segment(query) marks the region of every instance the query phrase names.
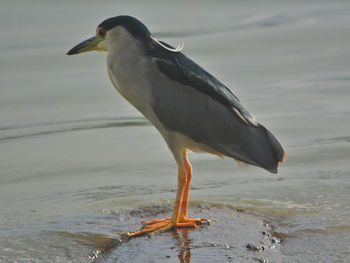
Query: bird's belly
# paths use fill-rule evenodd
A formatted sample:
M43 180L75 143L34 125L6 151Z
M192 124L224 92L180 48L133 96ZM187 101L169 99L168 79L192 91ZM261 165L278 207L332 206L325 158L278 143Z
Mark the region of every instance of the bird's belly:
M113 85L118 92L130 103L138 110L147 118L151 115L153 111L151 107L152 94L147 80L145 69L146 67L142 65L139 70L136 68L130 69L117 65L113 65L108 67L108 71L110 79Z
M209 153L214 154L221 157L225 155L215 150L208 145L198 142L194 140L188 136L182 133L174 131L169 132L168 130L166 137L170 137L169 140L178 145L182 148L187 149L194 152L205 152ZM168 138L164 138L167 140L168 142Z

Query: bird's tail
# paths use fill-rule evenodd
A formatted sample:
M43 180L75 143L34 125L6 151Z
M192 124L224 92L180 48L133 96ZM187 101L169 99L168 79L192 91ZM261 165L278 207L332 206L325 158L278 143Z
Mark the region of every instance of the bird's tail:
M286 153L279 141L276 138L270 131L266 129L263 125L260 124L256 127L252 128L254 129L253 133L255 133L253 137L253 143L250 147L254 147L255 150L251 151L247 151L253 154L250 155L257 165L273 173L277 173L278 169L278 165L286 160Z
M222 151L227 155L232 157L237 160L242 162L260 167L272 173L277 173L278 165L286 160L286 153L282 146L273 134L262 125L258 123L257 127L252 125L240 133L239 138L242 147L239 151L233 150L235 149L234 145L232 146L228 145L228 151Z
M278 165L286 161L286 153L279 141L276 138L271 132L264 127L266 131L268 138L269 138L272 151L275 153L276 157L277 164L274 166L276 166L273 170L272 172L276 172L277 174L277 169Z

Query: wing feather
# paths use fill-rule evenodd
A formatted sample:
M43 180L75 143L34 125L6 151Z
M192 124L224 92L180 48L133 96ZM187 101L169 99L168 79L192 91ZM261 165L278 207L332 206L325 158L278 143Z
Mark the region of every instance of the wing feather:
M160 71L167 75L171 79L196 90L209 96L231 110L235 114L239 117L246 123L257 125L257 123L253 115L250 114L241 103L237 97L228 88L200 66L186 56L181 52L170 52L159 46L157 46L148 53L155 59ZM165 42L160 42L164 45L170 48L173 48Z
M157 48L157 51L153 50L148 53L154 60L155 74L150 77L154 101L152 105L153 110L160 121L168 130L175 131L187 136L198 143L203 144L224 155L229 156L246 163L259 166L276 174L279 161L283 161L285 153L282 147L275 137L263 126L256 122L254 118L243 106L235 95L224 85L194 62L181 53Z

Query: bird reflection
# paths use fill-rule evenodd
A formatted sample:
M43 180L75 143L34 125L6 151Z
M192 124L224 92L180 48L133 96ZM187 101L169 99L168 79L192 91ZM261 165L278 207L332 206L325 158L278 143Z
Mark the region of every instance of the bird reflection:
M190 263L192 254L191 253L191 249L192 239L189 238L189 233L190 229L186 228L182 228L184 229L178 229L175 231L173 231L174 238L178 241L178 244L177 245L180 250L178 256L180 263Z

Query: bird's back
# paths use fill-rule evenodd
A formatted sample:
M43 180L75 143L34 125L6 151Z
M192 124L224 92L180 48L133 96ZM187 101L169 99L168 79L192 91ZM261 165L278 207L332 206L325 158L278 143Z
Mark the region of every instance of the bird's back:
M155 58L159 74L150 79L154 89L153 94L154 98L152 106L153 110L162 124L170 131L181 133L200 145L205 145L217 152L226 156L232 157L243 162L261 167L276 174L278 164L285 160L285 153L281 145L271 132L255 121L254 117L245 109L236 96L215 78L181 53L170 53L169 56Z

